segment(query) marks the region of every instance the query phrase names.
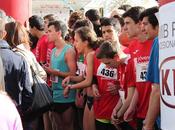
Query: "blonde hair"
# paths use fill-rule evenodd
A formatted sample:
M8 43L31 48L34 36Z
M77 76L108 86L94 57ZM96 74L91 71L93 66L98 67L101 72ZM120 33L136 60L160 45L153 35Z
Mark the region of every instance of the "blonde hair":
M0 56L0 91L5 91L5 87L4 78L4 70L2 60Z

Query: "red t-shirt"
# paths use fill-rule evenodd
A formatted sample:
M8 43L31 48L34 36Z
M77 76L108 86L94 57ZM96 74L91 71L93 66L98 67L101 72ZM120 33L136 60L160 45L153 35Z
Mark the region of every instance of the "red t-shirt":
M130 69L128 70L127 71L127 67L131 58L131 57L130 53L129 48L126 48L122 51L126 54L127 54L128 57L125 61L125 63L119 66L120 72L120 83L122 90L123 88L124 93L124 97L126 100L128 87L132 87L131 86L127 86L127 82L129 78L128 79L128 74L126 73L128 73Z
M131 71L129 72L128 73L128 78L129 76L127 83L128 86L136 86L138 93L139 98L138 96L137 117L140 118L145 118L148 108L150 95L151 91L151 83L146 81L147 66L149 61L150 53L152 46L153 41L151 40L147 40L146 42L140 43L137 49L138 50L132 59L131 59L129 64L128 65L127 69Z
M108 85L109 84L120 84L119 79L119 74L118 69L112 68L110 68L106 67L106 65L102 63L94 56L94 75L97 76L98 85L98 89L101 96L99 99L94 101L94 108L95 118L98 119L105 119L110 120L112 112L114 108L118 102L119 98L119 96L118 94L114 95L107 91Z
M38 41L36 48L36 50L35 55L38 62L40 63L43 62L41 63L46 63L47 51L48 39L47 35L43 35Z
M131 57L135 56L135 55L137 52L140 44L140 40L136 38L134 38L130 41L129 45L128 50L129 48L129 52L131 55Z
M48 42L47 49L46 63L46 64L50 65L51 56L52 50L55 46L54 42Z
M54 42L48 42L47 49L46 61L46 65L49 66L50 64L51 56L52 50L55 46ZM47 77L47 83L50 87L51 85L52 84L50 80L50 76L48 74Z

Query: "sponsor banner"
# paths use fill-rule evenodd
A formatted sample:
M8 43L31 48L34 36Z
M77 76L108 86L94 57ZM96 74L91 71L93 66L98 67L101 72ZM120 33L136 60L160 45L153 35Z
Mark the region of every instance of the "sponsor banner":
M174 118L175 116L175 15L171 12L174 12L175 6L175 1L172 2L172 0L163 0L159 2L164 5L161 6L159 10L159 55L160 75L160 79L161 99L161 128L164 130L174 130L175 128Z

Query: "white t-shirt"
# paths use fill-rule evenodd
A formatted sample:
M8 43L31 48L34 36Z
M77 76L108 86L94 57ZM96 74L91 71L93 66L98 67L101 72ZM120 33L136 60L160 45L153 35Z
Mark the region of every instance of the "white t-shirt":
M12 101L7 95L0 93L0 130L23 130L22 124L21 121L20 116L13 102Z

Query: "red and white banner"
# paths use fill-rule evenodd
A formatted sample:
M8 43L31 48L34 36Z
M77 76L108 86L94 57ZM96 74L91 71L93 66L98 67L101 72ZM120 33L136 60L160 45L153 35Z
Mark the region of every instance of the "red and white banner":
M175 0L161 0L160 3L161 6L159 10L159 56L160 74L160 78L161 96L161 128L164 130L175 130L175 13L174 15L175 9Z

